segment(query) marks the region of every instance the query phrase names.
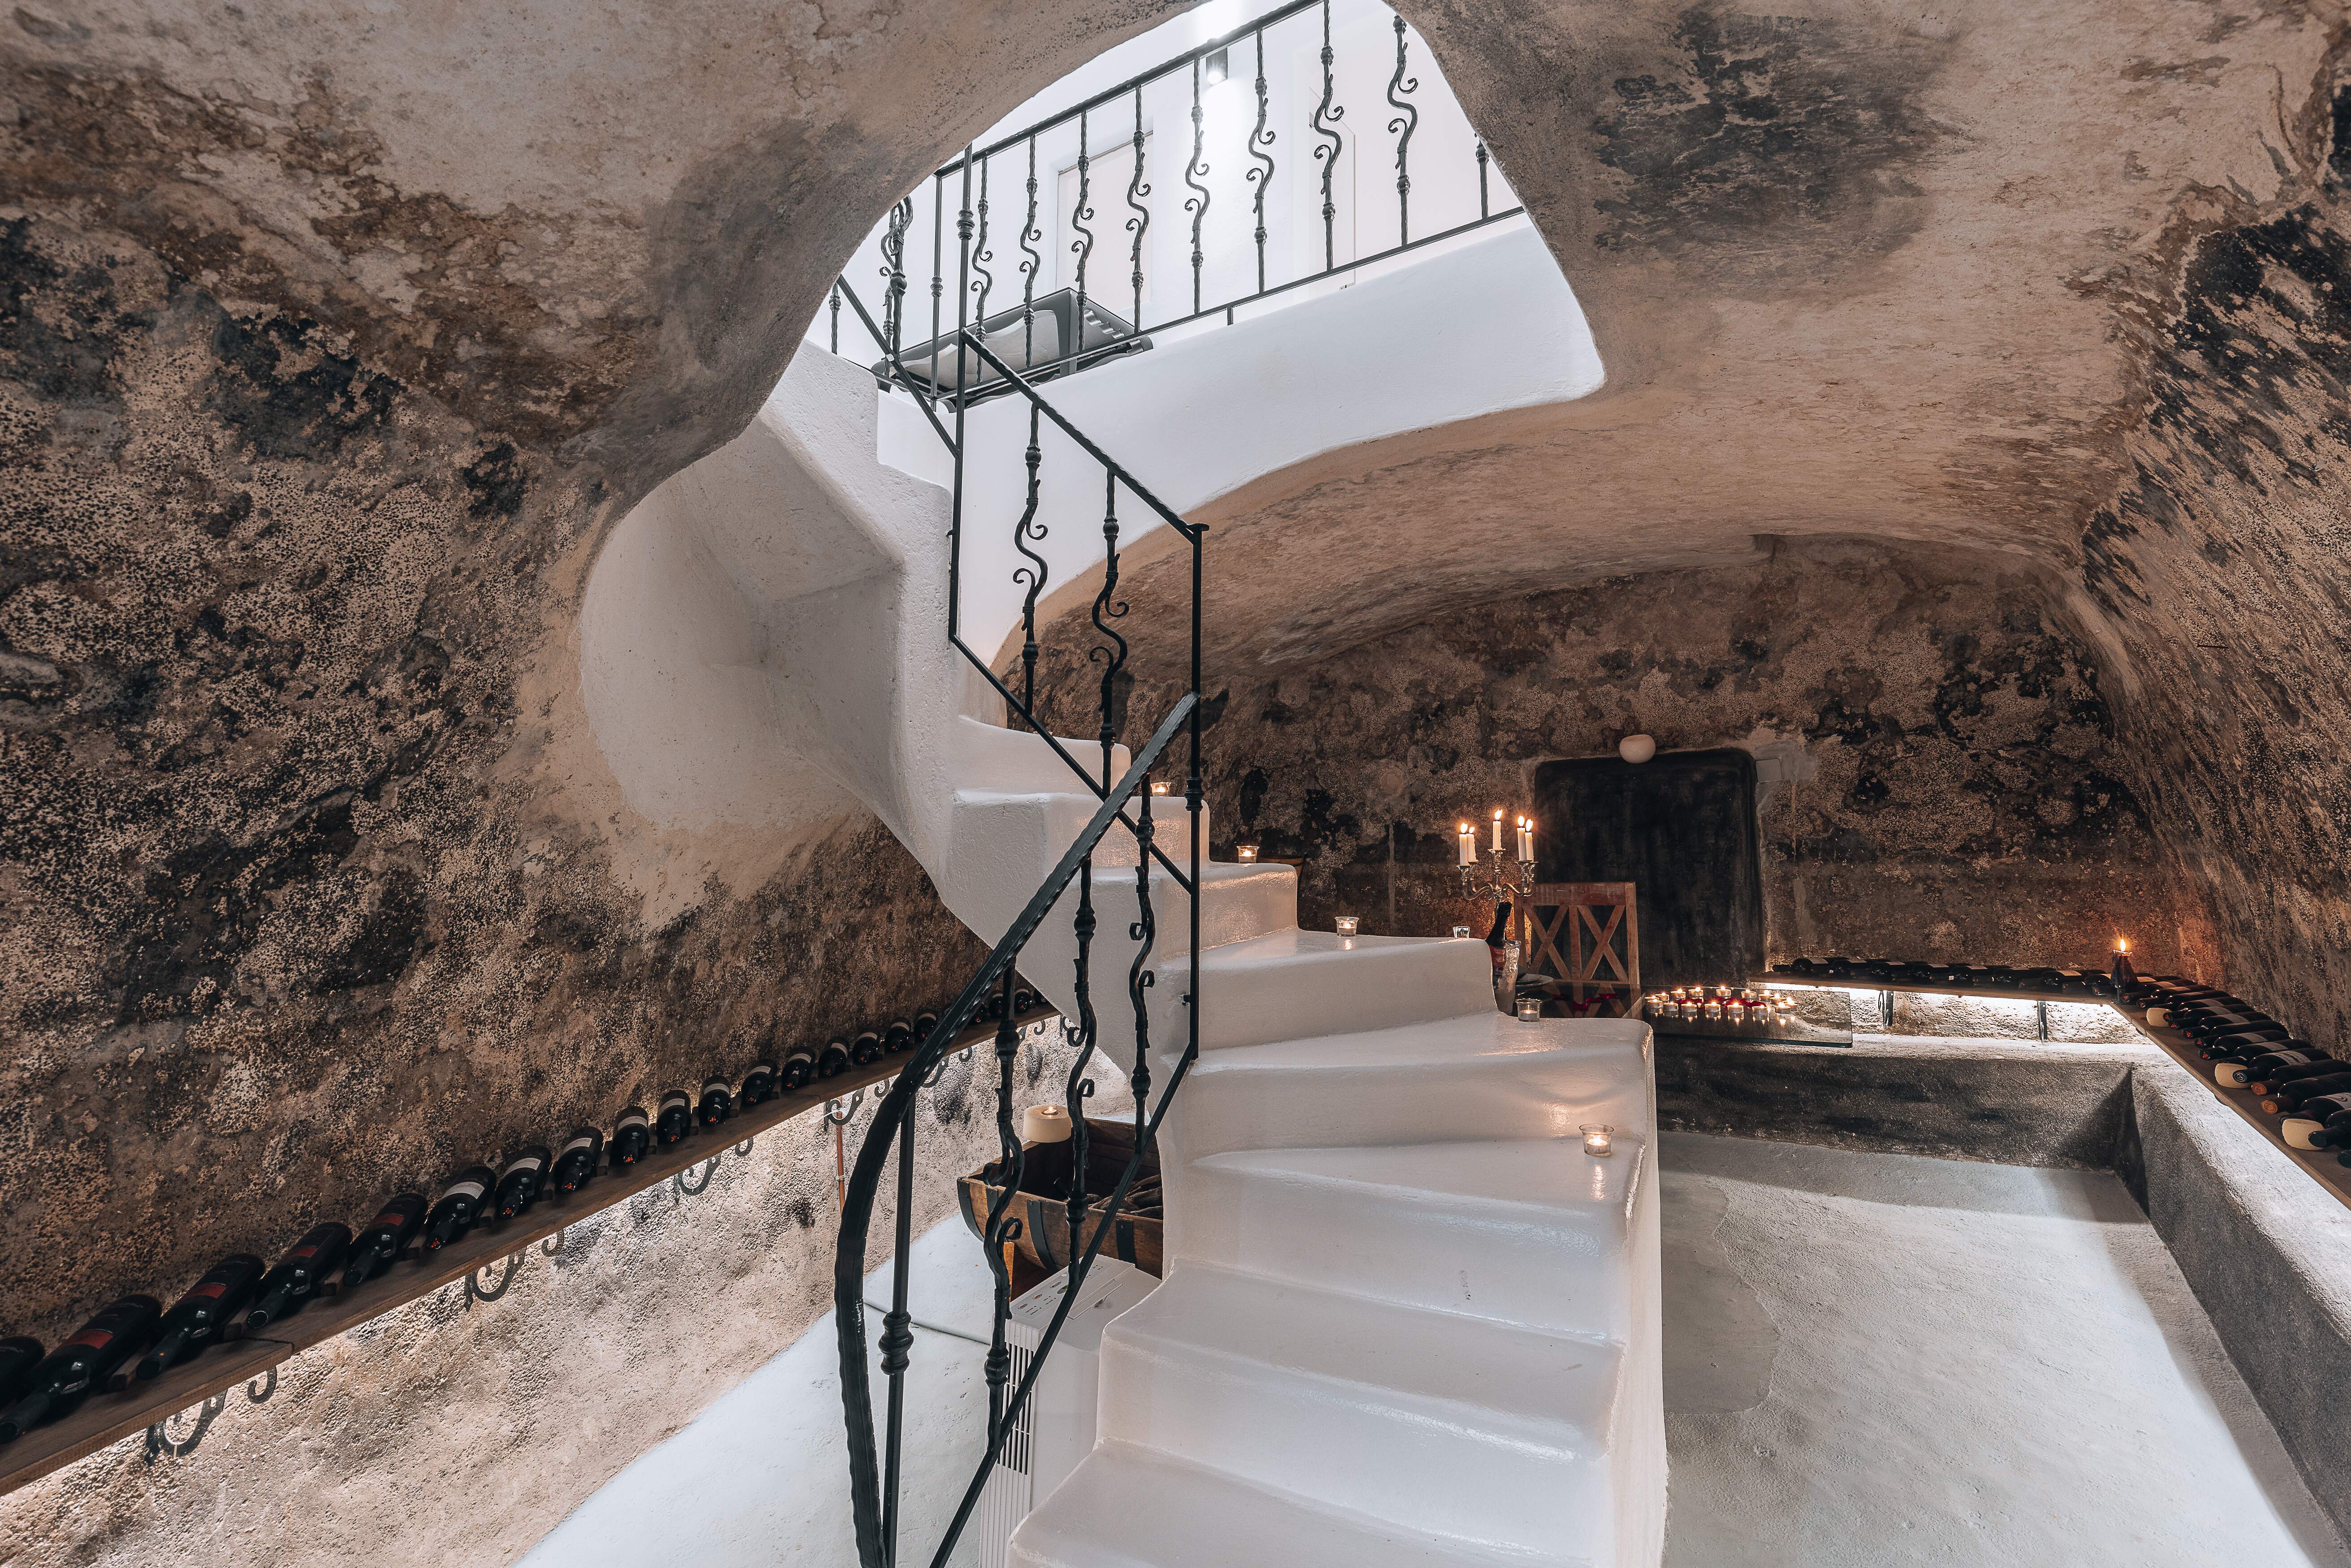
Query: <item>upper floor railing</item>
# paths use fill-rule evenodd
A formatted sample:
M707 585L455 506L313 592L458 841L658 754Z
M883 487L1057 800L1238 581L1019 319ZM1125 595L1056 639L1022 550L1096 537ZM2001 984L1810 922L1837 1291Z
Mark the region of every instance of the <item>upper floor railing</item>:
M1342 287L1361 268L1467 235L1524 211L1408 24L1372 0L1294 0L956 160L897 204L862 257L883 279L881 319L864 328L852 316L849 353L872 353L879 375L893 356L932 395L977 401L1008 390L993 367L956 349L956 324L971 321L993 353L1035 382L1150 346L1149 333L1184 327L1314 285ZM949 280L950 191L967 176L973 182L968 275ZM836 288L825 324L829 346L841 353L842 292ZM927 313L919 297L924 256L928 255Z

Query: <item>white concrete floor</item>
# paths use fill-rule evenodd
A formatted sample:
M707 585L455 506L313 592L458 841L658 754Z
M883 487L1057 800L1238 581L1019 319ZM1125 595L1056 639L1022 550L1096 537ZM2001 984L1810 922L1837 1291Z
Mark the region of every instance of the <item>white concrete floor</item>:
M1663 1139L1667 1396L1672 1463L1667 1568L1880 1568L1907 1563L2137 1568L2351 1566L2163 1247L2113 1177L1669 1134ZM527 1557L529 1568L716 1568L853 1563L831 1316L593 1495ZM985 1412L981 1344L918 1327L911 1378L907 1542L934 1543L977 1457ZM987 1337L989 1275L959 1219L918 1241L914 1315L943 1329ZM887 1275L875 1275L867 1299L883 1301Z

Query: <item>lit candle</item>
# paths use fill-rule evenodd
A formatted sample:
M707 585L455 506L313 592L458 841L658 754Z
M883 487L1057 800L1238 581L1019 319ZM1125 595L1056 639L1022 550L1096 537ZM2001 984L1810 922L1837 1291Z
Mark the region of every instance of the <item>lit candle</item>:
M1154 781L1150 787L1150 792L1155 796L1165 796L1168 794L1170 787L1165 781Z
M1503 850L1502 832L1502 820L1504 813L1502 809L1497 807L1492 815L1492 837L1491 849L1493 852L1499 855Z
M1337 935L1343 937L1351 938L1358 935L1359 924L1359 916L1350 915L1339 915L1334 918L1334 927Z
M1517 999L1517 1017L1521 1023L1535 1023L1541 1021L1542 1002L1539 998L1529 997Z
M1584 1151L1590 1155L1604 1157L1613 1155L1613 1126L1606 1124L1586 1124L1580 1127Z
M1243 862L1255 862L1258 859L1259 845L1253 842L1236 844L1237 860Z
M1533 820L1530 817L1521 817L1520 821L1518 858L1524 862L1531 862L1533 859Z
M1472 826L1465 821L1458 825L1458 864L1463 867L1473 867L1477 862Z

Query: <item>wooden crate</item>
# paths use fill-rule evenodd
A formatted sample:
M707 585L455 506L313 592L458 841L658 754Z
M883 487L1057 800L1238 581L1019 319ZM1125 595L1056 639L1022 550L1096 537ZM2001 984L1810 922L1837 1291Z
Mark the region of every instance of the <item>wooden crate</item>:
M1073 1245L1067 1205L1074 1141L1027 1145L1021 1184L1008 1216L1020 1221L1016 1245L1024 1260L1049 1273L1059 1272L1089 1244L1101 1226L1102 1201L1122 1175L1134 1149L1134 1129L1133 1123L1088 1118L1087 1214ZM1100 1250L1157 1278L1163 1268L1164 1226L1156 1145L1146 1148L1143 1166ZM958 1180L959 1210L975 1237L982 1237L987 1215L1002 1190L997 1161Z

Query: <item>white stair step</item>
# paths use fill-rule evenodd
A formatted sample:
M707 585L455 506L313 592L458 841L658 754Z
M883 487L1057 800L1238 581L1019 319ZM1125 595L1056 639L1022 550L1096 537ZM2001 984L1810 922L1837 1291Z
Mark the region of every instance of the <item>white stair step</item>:
M1032 888L1086 827L1102 802L1069 779L1057 788L1042 790L1003 790L964 787L955 793L954 831L957 838L1008 850L1033 845L1038 871L1030 880ZM1179 798L1156 798L1151 818L1155 848L1178 866L1188 864L1191 821ZM1122 822L1110 826L1095 851L1097 864L1133 866L1140 858L1139 838ZM1209 858L1209 812L1205 800L1201 815L1203 860ZM1129 815L1141 820L1131 805Z
M1180 1231L1183 1257L1301 1283L1497 1321L1627 1341L1635 1332L1635 1198L1654 1176L1638 1130L1619 1130L1611 1156L1587 1155L1580 1137L1232 1152L1194 1162L1186 1186L1186 1218Z
M1332 933L1288 928L1203 954L1202 1051L1221 1051L1283 1040L1447 1018L1494 1006L1490 959L1483 944L1470 939L1430 939L1368 936L1345 940Z
M1055 791L1078 789L1068 764L1037 734L959 716L939 752L950 759L950 777L959 788L1019 792ZM1098 739L1055 737L1063 749L1082 767L1099 768L1101 750ZM1113 779L1123 775L1133 762L1127 747L1113 746L1112 769Z
M1599 1556L1608 1548L1615 1519L1606 1448L1620 1375L1617 1345L1384 1302L1188 1262L1104 1332L1100 1437L1134 1443L1334 1506L1427 1531L1532 1552ZM1386 1254L1372 1252L1366 1267L1383 1267Z
M1184 1086L1176 1111L1182 1149L1191 1159L1229 1150L1410 1144L1480 1139L1530 1139L1572 1135L1585 1123L1604 1123L1638 1132L1648 1127L1648 1025L1634 1019L1546 1020L1526 1025L1489 1007L1430 1022L1205 1052Z
M1119 1442L1099 1447L1026 1521L1013 1535L1008 1561L1017 1568L1588 1568L1589 1559L1494 1552L1466 1542L1450 1541L1248 1483L1231 1475Z

